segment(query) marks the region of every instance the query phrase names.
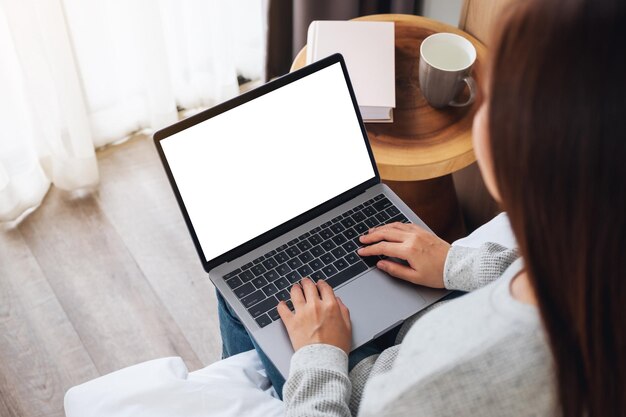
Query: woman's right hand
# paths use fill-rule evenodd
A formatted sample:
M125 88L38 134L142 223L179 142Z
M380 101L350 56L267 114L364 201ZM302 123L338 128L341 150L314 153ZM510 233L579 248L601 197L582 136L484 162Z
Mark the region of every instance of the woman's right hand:
M435 288L444 288L443 274L445 261L450 248L449 244L435 235L414 224L406 224L397 222L368 230L368 234L360 236L360 240L365 246L357 251L360 256L384 255L388 257L397 258L408 261L409 267L389 259L378 261L377 267L395 277L417 284Z

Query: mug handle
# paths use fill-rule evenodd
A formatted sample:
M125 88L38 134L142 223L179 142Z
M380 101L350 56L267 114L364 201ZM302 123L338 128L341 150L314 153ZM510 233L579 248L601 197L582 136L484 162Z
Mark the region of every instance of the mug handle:
M476 93L476 84L474 80L470 75L463 77L462 81L466 83L469 88L470 94L470 96L465 103L459 103L454 100L452 100L449 104L450 106L457 107L463 107L471 104L474 102Z

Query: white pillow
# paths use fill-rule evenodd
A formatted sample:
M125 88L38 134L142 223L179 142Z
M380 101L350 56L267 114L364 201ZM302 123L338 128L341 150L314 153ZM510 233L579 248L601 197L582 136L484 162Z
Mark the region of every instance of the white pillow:
M494 218L477 229L472 233L466 237L453 242L451 245L475 248L480 247L483 243L488 242L497 243L505 247L510 249L519 247L513 234L507 214L503 212L496 216Z
M159 417L233 417L238 416L265 417L280 416L284 414L283 403L278 398L266 375L259 357L255 351L249 351L215 363L203 369L190 373L180 357L163 358L142 363L106 375L72 388L65 394L65 411L67 417L136 417L140 416Z

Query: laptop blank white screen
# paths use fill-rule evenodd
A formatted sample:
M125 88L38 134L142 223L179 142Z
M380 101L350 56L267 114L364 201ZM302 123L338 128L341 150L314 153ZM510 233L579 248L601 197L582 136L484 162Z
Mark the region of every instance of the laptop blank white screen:
M212 259L374 177L374 173L340 64L336 63L305 77L166 138L160 141L162 148L207 261Z

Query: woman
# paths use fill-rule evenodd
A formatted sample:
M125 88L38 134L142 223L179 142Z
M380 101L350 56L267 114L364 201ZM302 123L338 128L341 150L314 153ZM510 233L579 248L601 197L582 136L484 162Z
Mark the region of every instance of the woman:
M447 246L410 225L394 224L375 229L360 239L369 246L360 250L363 256L378 254L407 259L410 267L381 260L378 266L398 278L429 286L473 290L403 326L400 344L361 361L348 373L350 326L349 312L322 280L317 285L306 279L291 289L295 313L282 304L278 307L295 349L290 374L283 391L287 415L299 416L400 415L425 416L470 415L517 416L521 415L626 416L626 281L626 264L623 258L626 246L626 142L623 131L626 108L626 6L617 0L528 0L519 3L503 21L493 52L484 103L475 117L473 137L475 151L486 186L508 213L522 259L514 262L498 280L485 286L475 274L455 275L451 281L434 260L424 270L420 253L427 249L434 255L431 259L446 259Z

